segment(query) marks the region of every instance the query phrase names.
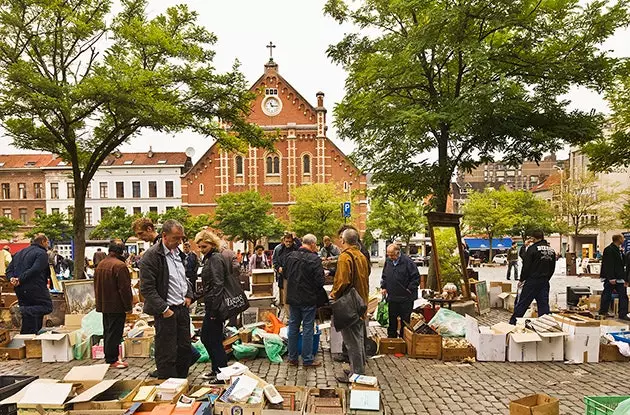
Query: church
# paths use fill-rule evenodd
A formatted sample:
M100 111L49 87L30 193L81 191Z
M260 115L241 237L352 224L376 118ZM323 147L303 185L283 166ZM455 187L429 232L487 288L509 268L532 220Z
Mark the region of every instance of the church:
M345 192L352 201L353 224L363 233L366 228L367 202L367 178L342 151L327 137L326 110L324 106L324 92L316 93L316 106L312 105L279 74L278 65L271 57L264 67L264 72L249 89L256 94L248 121L259 126L268 134L278 134L275 150L271 151L250 146L247 153L228 153L214 143L182 178L182 205L194 215L214 212L217 197L229 193L255 190L264 195L271 195L274 213L279 219L288 220L288 207L294 203L291 192L295 187L317 183L338 183L341 191Z

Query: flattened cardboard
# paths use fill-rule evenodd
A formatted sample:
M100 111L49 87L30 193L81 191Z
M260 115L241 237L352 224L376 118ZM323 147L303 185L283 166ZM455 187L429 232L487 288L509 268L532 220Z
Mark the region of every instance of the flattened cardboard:
M67 383L37 383L29 385L29 386L24 395L17 404L18 408L31 408L41 404L44 408L59 407L63 406L72 389L72 385Z
M55 379L35 379L35 380L13 395L8 397L1 401L0 400L0 405L4 405L17 404L24 396L26 392L31 385L38 384L45 384L58 383L59 381Z
M65 382L78 382L87 380L92 381L99 381L103 380L109 368L109 364L96 364L98 365L77 366L73 367L66 375L63 380Z
M68 402L72 404L84 402L88 402L94 399L95 397L104 392L114 385L118 381L114 380L104 380L91 387Z

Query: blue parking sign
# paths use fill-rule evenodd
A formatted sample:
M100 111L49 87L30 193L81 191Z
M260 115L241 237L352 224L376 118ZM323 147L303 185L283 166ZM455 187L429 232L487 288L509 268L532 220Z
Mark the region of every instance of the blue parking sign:
M343 215L344 218L348 218L351 217L351 202L344 202L343 205L342 209Z

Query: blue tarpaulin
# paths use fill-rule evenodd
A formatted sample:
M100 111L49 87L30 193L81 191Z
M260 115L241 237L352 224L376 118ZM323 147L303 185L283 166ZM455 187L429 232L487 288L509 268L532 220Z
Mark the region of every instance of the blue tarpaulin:
M489 243L488 239L484 238L464 238L465 242L468 244L469 250L489 250ZM493 238L492 243L492 249L507 249L511 247L512 243L512 238Z

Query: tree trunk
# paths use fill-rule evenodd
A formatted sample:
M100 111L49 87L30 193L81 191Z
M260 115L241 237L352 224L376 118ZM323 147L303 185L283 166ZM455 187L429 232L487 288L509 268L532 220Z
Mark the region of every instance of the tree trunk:
M488 263L492 263L493 253L492 244L493 238L493 234L492 232L488 232L489 246L489 254Z
M410 239L411 239L410 237L405 239L406 244L406 248L405 250L408 257L410 254Z
M73 219L74 235L74 279L83 279L84 274L85 252L86 243L85 234L85 210L86 190L87 188L84 184L80 175L82 173L77 168L74 172L75 196L75 202Z
M579 232L579 221L577 221L577 223L575 226L574 231L575 229L574 237L573 250L577 257L577 240Z

